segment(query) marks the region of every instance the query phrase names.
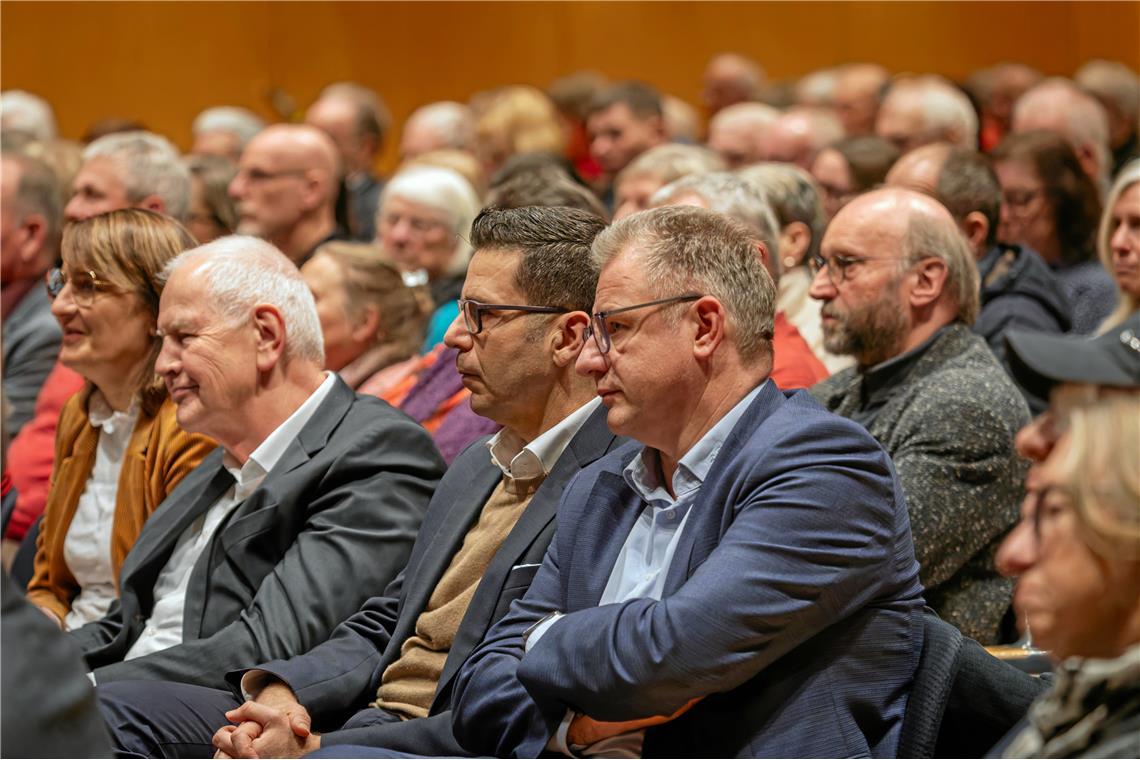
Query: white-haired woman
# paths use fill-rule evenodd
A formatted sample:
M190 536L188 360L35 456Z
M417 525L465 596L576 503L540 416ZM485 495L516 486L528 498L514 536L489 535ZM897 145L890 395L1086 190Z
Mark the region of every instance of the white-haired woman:
M1112 187L1105 205L1097 235L1098 254L1105 269L1112 275L1117 287L1117 306L1097 331L1102 333L1118 325L1140 308L1140 159L1135 159L1122 168Z
M425 351L441 342L447 327L458 314L457 301L462 287L471 250L468 240L471 224L480 209L479 199L469 183L455 171L441 167L417 166L400 172L387 183L381 196L377 217L377 241L384 253L401 271L409 287L427 284L436 307L429 324L424 345Z

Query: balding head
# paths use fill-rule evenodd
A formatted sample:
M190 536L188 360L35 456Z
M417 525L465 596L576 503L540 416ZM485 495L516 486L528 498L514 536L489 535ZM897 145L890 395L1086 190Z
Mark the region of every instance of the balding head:
M1105 109L1109 124L1110 146L1114 151L1126 143L1137 132L1137 123L1140 116L1140 80L1135 72L1119 61L1094 60L1087 63L1075 74L1074 80L1083 89L1098 99Z
M400 144L400 156L403 161L428 152L447 149L468 150L472 144L474 132L474 124L470 109L464 104L448 101L442 101L423 106L412 113L404 124Z
M821 254L826 266L816 271L810 295L825 302L822 312L825 345L830 352L854 355L861 367L873 366L919 346L942 327L956 321L972 325L978 310L978 274L970 251L950 213L935 199L914 191L891 188L869 192L854 199L839 211L824 235Z
M305 118L306 123L322 130L329 135L336 147L345 172L350 176L360 173L368 173L380 150L391 120L386 106L376 93L355 83L344 82L328 86L307 111Z
M965 93L945 80L931 75L898 81L892 86L882 104L876 120L876 134L895 144L903 154L917 147L937 142L945 142L957 147L976 148L978 128L977 117Z
M885 184L890 187L906 189L934 196L941 170L952 150L950 145L943 143L936 143L912 150L896 162L886 176Z
M1069 80L1057 77L1046 80L1026 92L1014 105L1012 128L1014 133L1042 130L1053 132L1065 138L1073 148L1084 170L1099 188L1106 189L1111 168L1108 120L1103 106L1093 97L1081 91Z
M831 113L822 109L796 108L785 113L769 126L765 138L765 158L770 161L792 163L808 171L818 152L829 145L842 139L844 135L842 127L837 118Z
M886 69L877 64L865 63L854 63L842 67L837 74L833 96L833 106L848 136L866 135L874 133L875 121L883 91L889 80L889 74Z
M737 103L721 110L710 120L708 146L722 156L729 168L733 169L764 160L763 146L768 127L780 117L780 111L770 106L759 103Z
M765 72L756 62L736 53L723 53L713 57L708 63L703 76L702 101L711 115L731 105L756 99L765 82Z
M318 242L329 235L335 227L333 208L338 190L340 173L338 154L335 144L324 131L309 125L278 124L268 127L251 140L242 155L238 173L230 185L230 194L235 200L239 215L238 232L267 239L296 261L304 258Z

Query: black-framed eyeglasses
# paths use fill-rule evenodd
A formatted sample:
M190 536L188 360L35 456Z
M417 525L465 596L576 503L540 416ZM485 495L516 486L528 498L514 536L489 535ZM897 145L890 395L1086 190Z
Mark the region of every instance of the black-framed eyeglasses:
M473 335L479 334L483 328L482 318L484 313L499 311L512 311L533 314L549 314L568 313L570 309L562 307L554 307L504 304L491 304L478 302L470 299L459 299L458 305L464 319L465 326L468 332Z
M73 273L69 273L59 268L53 268L45 274L45 284L49 297L54 300L62 291L65 286L70 283L72 290L72 297L78 306L87 307L92 304L98 292L114 288L113 284L101 279L94 271L80 271Z
M816 254L808 260L808 268L813 279L821 269L827 268L828 277L833 286L838 287L846 280L849 268L859 264L876 261L904 261L908 257L893 256L875 257L850 256L837 254L826 258L820 254Z
M704 296L699 294L686 294L623 307L595 313L591 315L590 325L586 336L588 339L592 335L600 353L607 354L613 345L609 327L605 321L614 315L653 306L695 301Z

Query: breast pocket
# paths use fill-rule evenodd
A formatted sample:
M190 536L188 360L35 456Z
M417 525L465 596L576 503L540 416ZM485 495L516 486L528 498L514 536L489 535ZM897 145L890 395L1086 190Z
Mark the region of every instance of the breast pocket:
M539 564L522 564L512 568L505 580L495 610L492 623L496 621L505 615L512 601L523 596L529 588L540 566Z

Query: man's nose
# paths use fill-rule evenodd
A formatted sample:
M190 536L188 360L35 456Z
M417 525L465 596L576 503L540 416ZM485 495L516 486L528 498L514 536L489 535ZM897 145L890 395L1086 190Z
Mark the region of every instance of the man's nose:
M809 288L809 296L817 300L829 301L835 297L837 290L831 280L827 265L816 271Z
M582 376L599 376L605 373L608 368L606 357L598 348L596 340L591 335L585 341L576 361L575 369Z

